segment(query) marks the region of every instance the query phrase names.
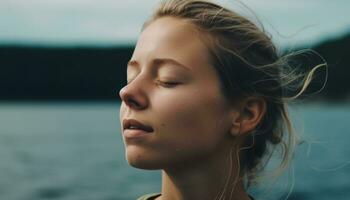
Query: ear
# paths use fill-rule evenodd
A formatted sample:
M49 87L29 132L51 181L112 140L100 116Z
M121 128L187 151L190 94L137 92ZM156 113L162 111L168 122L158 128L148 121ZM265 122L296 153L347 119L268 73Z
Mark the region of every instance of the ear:
M236 136L248 133L256 128L256 127L262 119L266 112L266 102L263 98L255 97L248 97L240 101L238 108L239 109L235 109L234 114L232 118L232 124L230 132L231 134L232 135Z

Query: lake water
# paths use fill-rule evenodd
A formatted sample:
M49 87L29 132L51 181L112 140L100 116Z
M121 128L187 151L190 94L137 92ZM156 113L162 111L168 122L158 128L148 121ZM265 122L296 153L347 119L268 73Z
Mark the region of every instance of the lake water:
M120 135L119 118L119 103L0 103L0 199L9 200L35 200L48 199L71 200L133 200L144 193L160 191L160 171L151 171L139 170L128 166L124 158L124 146ZM285 175L267 192L260 193L257 199L281 199L287 195L294 182L294 189L289 199L326 200L332 199L343 200L350 200L350 104L304 104L290 106L291 113L298 130L303 132L302 137L309 141L298 148L294 165L294 176Z

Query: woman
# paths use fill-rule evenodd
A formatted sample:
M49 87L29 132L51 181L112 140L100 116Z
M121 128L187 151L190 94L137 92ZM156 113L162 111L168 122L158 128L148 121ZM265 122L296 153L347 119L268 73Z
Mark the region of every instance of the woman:
M121 104L120 117L126 152L126 159L131 166L142 169L162 169L162 186L161 193L144 195L138 199L177 200L207 200L220 199L243 200L253 199L245 190L253 182L258 172L262 170L274 148L280 146L282 150L282 168L287 165L295 142L286 108L286 101L297 97L305 90L313 71L306 74L294 74L294 70L288 71L288 63L286 57L279 57L275 47L268 36L253 23L234 12L210 2L191 0L171 0L162 2L153 15L145 24L127 68L127 76L128 84L120 90ZM287 90L291 84L301 86L294 90L298 93L291 97L291 91ZM304 81L300 82L305 77Z

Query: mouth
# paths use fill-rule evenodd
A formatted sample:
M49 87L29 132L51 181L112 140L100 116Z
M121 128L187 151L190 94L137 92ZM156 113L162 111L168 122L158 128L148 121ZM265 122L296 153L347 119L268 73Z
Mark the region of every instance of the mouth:
M123 122L123 135L127 138L141 137L142 136L153 132L155 130L150 126L145 124L138 121L134 119L124 119Z

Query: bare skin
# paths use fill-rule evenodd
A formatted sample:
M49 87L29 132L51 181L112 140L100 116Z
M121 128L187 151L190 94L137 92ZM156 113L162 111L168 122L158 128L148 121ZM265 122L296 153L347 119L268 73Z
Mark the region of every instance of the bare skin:
M228 102L220 90L220 81L215 69L210 63L208 50L198 35L200 34L194 26L183 20L170 17L164 17L154 21L142 32L128 66L127 74L128 84L119 92L122 102L120 110L120 119L135 119L152 127L155 131L139 139L127 139L123 136L126 152L126 159L131 166L143 169L162 169L162 195L156 200L191 200L195 199L212 200L220 194L232 169L228 190L224 193L225 199L238 200L248 200L249 198L238 175L237 153L241 138L258 124L266 109L265 101L257 98L248 98L234 104Z
M249 198L243 187L242 181L237 180L235 176L238 174L234 172L233 176L231 176L229 184L226 191L222 194L226 182L229 175L228 169L220 168L223 166L228 166L227 162L220 165L218 163L225 160L225 158L218 158L214 159L210 159L211 164L195 166L191 165L189 169L179 170L181 169L164 169L162 172L162 195L156 198L158 200L168 200L191 199L200 199L209 200L220 199L221 194L224 199L248 200ZM213 162L213 160L217 160L217 162Z

